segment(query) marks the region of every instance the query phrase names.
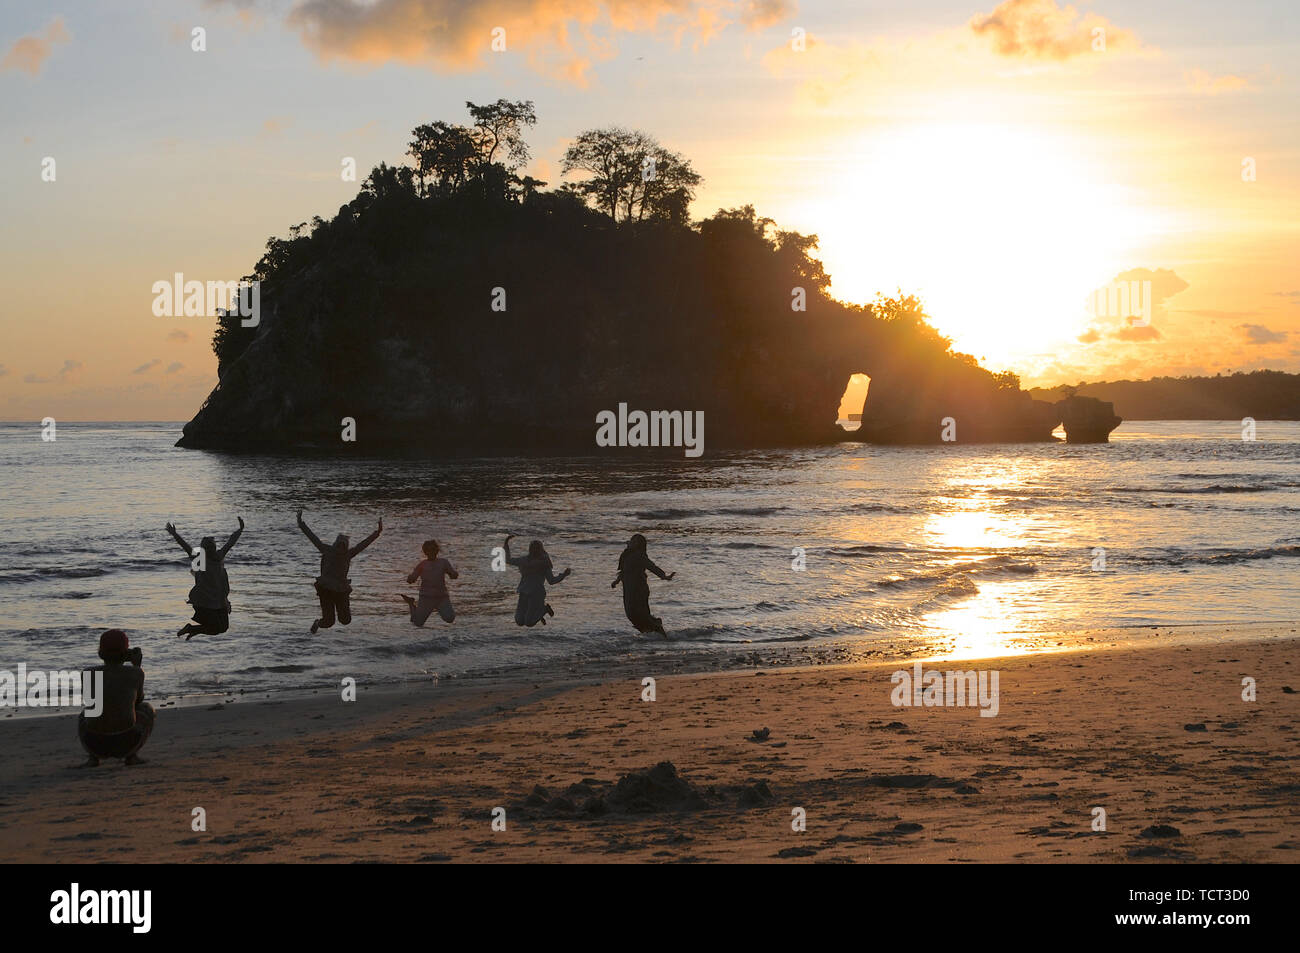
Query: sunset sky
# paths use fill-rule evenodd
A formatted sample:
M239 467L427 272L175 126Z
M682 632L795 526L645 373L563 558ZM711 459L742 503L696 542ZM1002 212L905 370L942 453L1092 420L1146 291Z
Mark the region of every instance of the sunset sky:
M784 228L815 233L837 297L862 303L897 289L922 296L935 323L960 349L1036 384L1272 368L1300 372L1300 5L1292 0L1107 0L1069 5L1046 0L444 0L136 0L132 3L6 3L0 11L0 288L0 420L188 420L216 381L211 318L156 318L151 285L178 272L194 280L231 280L250 272L268 238L350 201L359 186L340 179L342 157L355 157L361 179L378 161L401 162L412 126L435 119L465 122L464 101L535 100L531 175L559 186L561 152L580 130L613 124L645 130L690 159L704 178L692 216L749 203ZM1148 328L1087 312L1089 292L1117 280L1151 281L1155 309ZM505 28L506 51L491 51L493 28ZM193 28L206 30L206 52L191 49ZM41 179L44 158L55 159L55 182Z

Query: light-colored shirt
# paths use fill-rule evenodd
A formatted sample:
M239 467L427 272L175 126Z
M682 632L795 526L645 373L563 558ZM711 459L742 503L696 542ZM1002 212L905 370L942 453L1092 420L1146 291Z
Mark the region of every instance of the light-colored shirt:
M440 602L448 598L445 578L457 579L459 574L446 558L441 556L433 560L423 559L408 577L408 582L414 583L418 579L420 583L420 593L422 598L429 598L436 602Z
M535 557L525 555L520 557L508 557L508 562L519 569L521 578L516 591L520 594L537 594L545 592L545 583L549 582L553 585L561 581L561 577L554 574L552 561L549 556Z

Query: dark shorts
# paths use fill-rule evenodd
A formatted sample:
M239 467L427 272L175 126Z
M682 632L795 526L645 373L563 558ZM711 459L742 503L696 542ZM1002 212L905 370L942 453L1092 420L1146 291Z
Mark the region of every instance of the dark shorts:
M417 602L411 603L410 610L411 621L414 625L422 627L429 617L436 611L445 622L453 622L455 618L455 611L448 596L443 596L440 600L431 595L422 594Z
M337 616L337 621L344 625L350 624L352 616L350 610L350 593L326 588L317 582L315 586L321 609L319 625L325 629L333 626Z
M100 758L124 758L137 752L150 737L155 718L155 713L152 707L146 703L136 708L136 725L126 731L107 734L90 731L84 713L78 717L78 735L84 749L90 754Z

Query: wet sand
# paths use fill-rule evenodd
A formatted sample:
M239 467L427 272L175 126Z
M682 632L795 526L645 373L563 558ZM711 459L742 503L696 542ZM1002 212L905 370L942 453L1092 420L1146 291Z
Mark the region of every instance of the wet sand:
M0 721L0 856L11 862L238 862L242 861L611 862L801 861L806 862L1297 862L1300 855L1300 658L1294 625L1252 632L1254 640L1072 651L979 661L927 661L925 669L999 671L998 715L982 718L978 707L895 707L890 674L914 661L654 676L656 701L642 701L641 675L584 682L541 679L428 683L362 691L352 704L326 692L301 698L162 710L142 766L81 769L73 716ZM1244 677L1257 680L1257 700L1242 700ZM191 830L194 808L206 811L206 832ZM491 829L495 807L505 807L505 831ZM1106 831L1093 831L1095 807L1106 810ZM806 831L791 830L798 807L806 814Z

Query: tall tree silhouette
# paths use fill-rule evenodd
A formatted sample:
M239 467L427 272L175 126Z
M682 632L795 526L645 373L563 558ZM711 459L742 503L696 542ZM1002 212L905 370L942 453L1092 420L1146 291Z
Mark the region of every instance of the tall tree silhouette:
M645 133L617 127L584 131L574 141L563 155L562 170L566 175L573 172L585 173L585 177L572 182L571 188L615 222L667 221L685 225L688 217L688 208L702 179L686 158L665 148L653 137Z
M499 98L495 103L480 106L468 101L466 105L474 122L474 137L481 165L488 165L499 161L513 172L527 163L530 157L529 149L523 137L524 129L535 125L536 119L533 101L510 101ZM504 153L504 159L498 160L499 151Z
M463 126L442 121L419 125L412 132L413 138L408 147L408 154L416 161L415 170L422 195L429 195L428 179L443 192L457 191L468 181L476 169L479 149L471 130Z

